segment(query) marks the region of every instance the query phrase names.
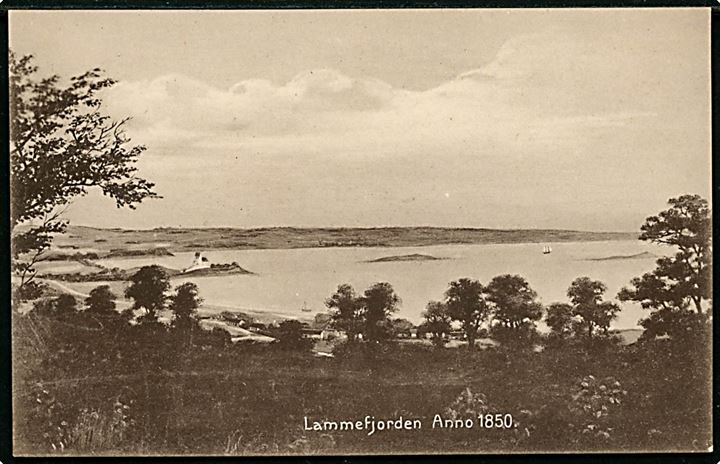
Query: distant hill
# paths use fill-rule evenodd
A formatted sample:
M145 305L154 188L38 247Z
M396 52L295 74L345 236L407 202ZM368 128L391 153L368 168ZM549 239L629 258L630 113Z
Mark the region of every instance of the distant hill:
M94 250L98 252L108 252L113 249L141 250L156 247L175 252L182 251L230 248L235 249L275 249L329 247L401 247L452 244L549 243L583 241L637 240L637 233L617 232L595 232L548 229L509 229L418 227L338 228L306 228L282 227L247 229L223 228L160 228L149 230L103 229L80 226L69 226L67 233L57 237L54 244L59 247L73 246L83 250Z

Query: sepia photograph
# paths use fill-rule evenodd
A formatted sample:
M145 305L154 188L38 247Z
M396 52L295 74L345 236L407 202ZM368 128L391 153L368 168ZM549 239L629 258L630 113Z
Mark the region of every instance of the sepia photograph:
M12 451L14 456L293 456L578 453L707 453L712 451L712 242L710 8L469 9L162 10L13 10L8 13L9 166L10 170Z

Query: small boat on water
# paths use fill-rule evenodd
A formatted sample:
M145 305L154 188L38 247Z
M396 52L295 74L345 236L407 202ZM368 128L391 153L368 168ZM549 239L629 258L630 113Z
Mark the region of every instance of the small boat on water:
M552 248L551 247L546 245L546 246L543 247L543 254L550 254L552 252Z
M304 312L310 312L313 310L310 308L308 308L306 302L304 302L302 308L301 306L301 311Z

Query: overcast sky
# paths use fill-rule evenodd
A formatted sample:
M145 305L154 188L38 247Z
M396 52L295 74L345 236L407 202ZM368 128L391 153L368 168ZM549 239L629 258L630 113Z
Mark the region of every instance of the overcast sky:
M149 147L139 164L141 175L156 183L163 200L149 200L134 211L115 209L112 201L94 192L73 204L67 214L72 223L108 227L149 228L161 226L358 226L425 225L506 228L565 228L591 230L637 230L645 217L662 209L669 197L691 192L710 196L709 17L706 9L580 10L482 10L179 12L10 12L10 45L18 54L34 54L41 74L75 75L98 66L120 82L104 95L106 111L115 117L133 116L128 132L134 141Z

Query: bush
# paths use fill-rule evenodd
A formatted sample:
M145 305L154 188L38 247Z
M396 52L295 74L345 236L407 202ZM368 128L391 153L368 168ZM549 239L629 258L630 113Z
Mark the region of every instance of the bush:
M272 331L273 335L277 340L277 345L280 349L298 351L310 351L314 344L312 340L304 337L303 332L303 324L296 320L286 320L281 322L277 328Z
M70 317L77 312L77 301L74 296L67 294L61 294L60 296L49 298L45 298L35 301L31 312L35 315L46 317L59 318L65 318Z
M578 437L581 441L604 440L609 440L613 430L610 419L611 413L618 408L627 393L614 377L607 377L601 380L596 379L593 375L587 375L580 380L572 396L571 410L578 416L578 423L575 427L582 435Z
M13 289L13 297L15 301L13 301L13 306L22 301L35 300L48 294L49 287L46 283L42 282L30 281L21 286L15 286Z
M108 285L102 285L91 290L88 297L86 298L85 303L87 306L87 311L97 314L101 314L103 315L115 312L116 305L115 302L117 296L113 294Z
M452 419L462 419L471 418L475 419L481 414L489 413L489 408L487 403L487 399L485 395L481 393L473 393L469 387L463 390L460 394L445 410L445 416L446 416Z
M517 327L509 327L502 325L496 325L491 328L490 334L496 341L500 343L503 349L530 349L541 340L533 324L527 324Z

